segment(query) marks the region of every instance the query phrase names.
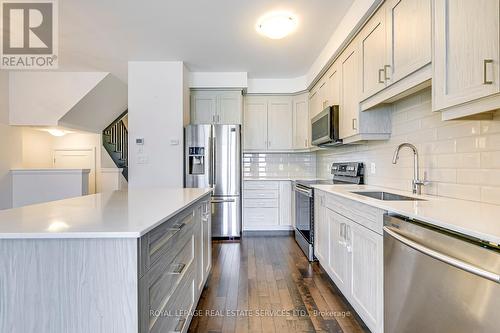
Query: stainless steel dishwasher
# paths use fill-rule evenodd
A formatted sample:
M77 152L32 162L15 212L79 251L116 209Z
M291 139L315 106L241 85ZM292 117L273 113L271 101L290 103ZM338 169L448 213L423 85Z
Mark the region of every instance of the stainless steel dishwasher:
M427 224L397 216L386 216L384 222L384 333L441 332L466 333L475 332L498 332L500 327L500 250L497 244L493 244L432 227Z

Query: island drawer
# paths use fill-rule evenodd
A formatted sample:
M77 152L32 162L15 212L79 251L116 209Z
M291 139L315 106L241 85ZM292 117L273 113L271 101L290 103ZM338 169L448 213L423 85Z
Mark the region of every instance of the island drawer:
M152 230L140 238L138 244L139 268L139 278L143 277L150 268L160 260L164 263L169 263L187 241L192 233L193 227L196 223L195 222L201 220L199 212L201 203L197 203Z
M190 265L186 270L184 275L178 287L173 293L166 304L162 308L154 309L155 308L148 309L149 324L147 330L141 330L141 333L146 332L156 333L173 332L185 332L187 327L189 324L189 312L193 309L196 291L195 288L195 272L194 265Z

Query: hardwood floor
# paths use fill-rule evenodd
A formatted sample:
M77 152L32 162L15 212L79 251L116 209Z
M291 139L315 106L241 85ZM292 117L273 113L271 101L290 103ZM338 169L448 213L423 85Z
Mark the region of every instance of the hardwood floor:
M318 263L309 263L292 237L245 237L239 243L214 242L212 246L213 264L212 273L203 292L188 332L288 332L369 332L361 321L357 320L353 311L336 289Z

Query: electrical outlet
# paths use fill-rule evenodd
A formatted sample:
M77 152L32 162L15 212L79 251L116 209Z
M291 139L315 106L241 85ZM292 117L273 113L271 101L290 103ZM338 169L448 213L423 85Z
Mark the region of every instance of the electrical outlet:
M376 164L373 162L370 163L370 168L371 174L376 174Z

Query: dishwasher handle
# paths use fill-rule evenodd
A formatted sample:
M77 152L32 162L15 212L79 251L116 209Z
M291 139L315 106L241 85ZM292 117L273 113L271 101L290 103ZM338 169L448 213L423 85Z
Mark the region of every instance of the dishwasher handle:
M442 253L438 252L405 237L396 231L393 227L384 226L383 229L388 235L394 238L400 242L426 255L462 270L481 277L500 284L500 275L483 269Z

